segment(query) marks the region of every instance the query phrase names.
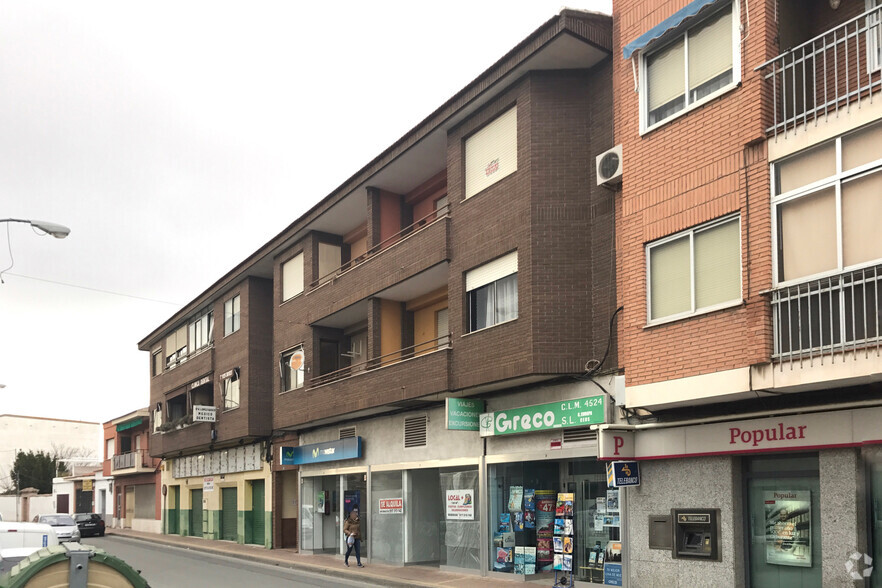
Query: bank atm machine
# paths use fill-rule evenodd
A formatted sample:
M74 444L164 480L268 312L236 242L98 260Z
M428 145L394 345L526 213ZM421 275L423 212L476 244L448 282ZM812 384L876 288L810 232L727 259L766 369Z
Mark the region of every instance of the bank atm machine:
M674 533L672 554L675 559L687 559L711 561L721 561L720 546L720 509L672 509L673 535Z

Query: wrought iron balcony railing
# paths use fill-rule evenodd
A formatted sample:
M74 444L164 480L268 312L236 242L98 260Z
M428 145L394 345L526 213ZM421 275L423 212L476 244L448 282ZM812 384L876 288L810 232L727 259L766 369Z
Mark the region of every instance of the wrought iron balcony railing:
M766 129L768 135L777 137L792 131L798 132L799 127L837 113L841 109L860 108L862 100L873 101L882 84L882 4L760 65L755 69L765 71L764 78L771 88L773 124Z
M781 288L772 292L772 303L774 327L774 360L781 362L799 360L824 360L849 351L861 351L879 354L882 347L882 302L879 295L882 288L882 265L869 267Z

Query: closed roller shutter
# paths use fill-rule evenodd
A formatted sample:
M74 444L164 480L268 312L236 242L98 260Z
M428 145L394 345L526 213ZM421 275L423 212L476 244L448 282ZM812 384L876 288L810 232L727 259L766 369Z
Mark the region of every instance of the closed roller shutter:
M469 198L517 170L517 108L512 108L467 139L465 143L465 198Z
M203 515L202 508L203 492L201 489L191 491L190 530L190 536L203 537Z
M222 488L222 495L221 532L221 539L233 541L237 540L237 488Z

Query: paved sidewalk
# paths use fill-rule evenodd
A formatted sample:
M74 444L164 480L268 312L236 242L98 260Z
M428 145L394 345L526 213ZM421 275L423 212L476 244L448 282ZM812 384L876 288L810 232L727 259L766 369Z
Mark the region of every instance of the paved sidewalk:
M141 532L128 529L109 529L105 532L110 536L117 536L237 558L337 577L360 580L379 586L408 587L443 587L510 588L518 582L485 578L475 575L441 571L437 568L424 566L395 566L364 561L366 568L356 568L354 554L350 559L351 568L344 567L342 555L303 555L292 549L276 549L270 550L254 545L242 545L226 541L212 541L199 538Z

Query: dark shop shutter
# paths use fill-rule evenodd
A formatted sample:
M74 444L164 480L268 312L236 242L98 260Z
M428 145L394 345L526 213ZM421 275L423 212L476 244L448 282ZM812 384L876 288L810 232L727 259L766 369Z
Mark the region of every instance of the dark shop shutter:
M237 541L237 488L222 488L221 539L225 540Z
M189 535L197 537L203 537L203 516L202 509L203 491L201 490L192 490L191 495L190 526Z

